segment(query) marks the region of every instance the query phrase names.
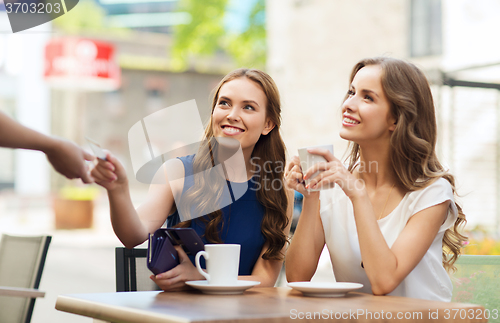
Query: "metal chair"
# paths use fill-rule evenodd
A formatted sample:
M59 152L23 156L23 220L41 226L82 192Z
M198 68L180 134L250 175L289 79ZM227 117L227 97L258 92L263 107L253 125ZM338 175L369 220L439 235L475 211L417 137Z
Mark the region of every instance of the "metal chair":
M455 264L457 268L457 272L452 276L454 287L452 299L453 302L469 303L478 304L483 306L488 310L492 320L495 310L497 314L500 307L500 291L497 284L500 280L500 256L490 255L461 255Z
M45 293L38 290L50 242L51 242L51 236L14 236L3 234L0 241L0 322L5 323L29 323L34 309L35 301L37 297L44 297Z
M141 248L128 249L121 247L117 247L115 250L116 288L116 292L146 291L162 290L149 278L152 274L151 272L147 267L147 249Z

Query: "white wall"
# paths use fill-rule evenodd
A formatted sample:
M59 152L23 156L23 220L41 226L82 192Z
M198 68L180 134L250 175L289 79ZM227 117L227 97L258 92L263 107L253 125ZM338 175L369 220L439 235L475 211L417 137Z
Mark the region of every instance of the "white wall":
M340 106L347 90L350 71L356 62L365 57L380 55L389 55L399 57L406 55L407 44L405 36L407 28L405 19L406 1L397 0L383 1L353 0L349 1L335 0L267 0L268 48L268 71L278 84L283 100L283 134L290 154L296 155L299 147L329 143L334 143L335 155L341 158L345 149L345 142L338 137L340 126Z

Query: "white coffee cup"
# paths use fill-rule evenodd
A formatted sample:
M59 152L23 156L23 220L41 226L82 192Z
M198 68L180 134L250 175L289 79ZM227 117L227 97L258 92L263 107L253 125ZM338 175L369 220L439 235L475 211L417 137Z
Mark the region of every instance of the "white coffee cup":
M309 153L307 150L311 148L320 148L329 150L333 155L333 144L327 145L322 145L306 147L298 149L299 156L301 167L304 174L310 167L311 167L320 162L326 162L326 159L322 156ZM320 171L316 172L305 181L306 186L309 184L310 180L319 174ZM309 189L309 191L318 191L321 189Z
M195 261L197 269L207 280L209 285L226 286L233 286L237 284L238 280L238 275L240 252L240 244L205 244L205 251L201 251L196 254ZM207 273L200 267L200 257L205 257Z

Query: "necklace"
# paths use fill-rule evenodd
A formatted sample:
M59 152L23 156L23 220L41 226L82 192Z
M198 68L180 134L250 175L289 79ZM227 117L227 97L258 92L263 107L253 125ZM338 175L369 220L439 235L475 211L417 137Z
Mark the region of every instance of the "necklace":
M381 219L383 215L390 196L395 185L395 182L391 188L384 205L383 209L381 213L377 219L377 221Z
M377 221L381 219L384 212L385 212L386 206L388 202L390 196L394 187L395 187L396 182L395 181L391 188L384 205L383 209L381 213L377 219ZM359 172L355 177L356 177L361 180Z

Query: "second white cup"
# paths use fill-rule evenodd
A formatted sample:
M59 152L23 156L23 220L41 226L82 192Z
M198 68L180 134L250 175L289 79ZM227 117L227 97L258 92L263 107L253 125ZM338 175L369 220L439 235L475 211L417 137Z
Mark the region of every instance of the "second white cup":
M238 276L240 252L240 244L205 244L205 251L201 251L196 254L195 261L197 269L207 280L209 285L228 286L233 286L237 284L238 280ZM200 267L200 257L205 257L207 273Z

